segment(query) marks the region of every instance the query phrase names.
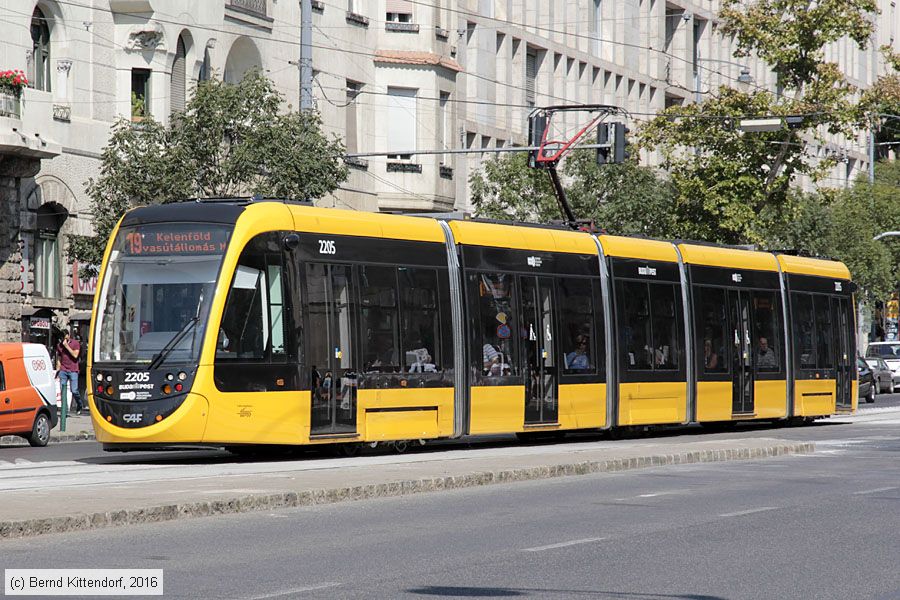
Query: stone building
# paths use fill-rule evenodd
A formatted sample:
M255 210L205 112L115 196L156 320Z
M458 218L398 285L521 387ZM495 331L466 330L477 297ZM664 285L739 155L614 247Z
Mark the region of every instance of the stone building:
M320 200L321 205L376 211L438 211L469 208L468 178L487 154L451 154L448 149L487 150L525 144L529 107L571 102L612 104L627 108L636 120L646 119L665 107L695 101L724 83L763 87L779 93L776 77L762 61L733 58L734 42L720 35L716 18L720 1L660 0L312 0L313 94L327 131L344 138L349 153L391 153L348 160L350 178L333 196ZM216 73L233 82L252 66L261 67L295 108L299 101L300 7L299 0L0 0L4 34L0 44L0 69L23 69L31 81L20 97L0 91L0 340L35 339L49 344L52 330L84 323L92 298L91 284L80 281L67 257L67 236L92 232L84 183L98 172L100 155L116 118L139 120L148 114L163 122L183 106L194 82ZM859 88L866 88L885 69L876 47L894 43L896 13L893 1L879 0L881 11L871 50L862 53L846 39L831 45L827 52ZM833 136L815 152L842 157L827 183L839 188L867 167L865 131L849 139Z

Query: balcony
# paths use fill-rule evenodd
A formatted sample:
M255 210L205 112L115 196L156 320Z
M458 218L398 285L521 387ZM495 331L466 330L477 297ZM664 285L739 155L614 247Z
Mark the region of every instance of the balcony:
M61 146L49 139L48 127L52 120L52 108L50 103L39 101L49 98L49 93L28 89L23 92L24 98L8 93L0 92L0 155L45 159L61 154Z
M15 119L20 119L21 115L21 103L19 97L4 92L0 92L0 117L7 117Z
M228 0L229 5L231 8L235 8L262 16L267 16L267 0Z

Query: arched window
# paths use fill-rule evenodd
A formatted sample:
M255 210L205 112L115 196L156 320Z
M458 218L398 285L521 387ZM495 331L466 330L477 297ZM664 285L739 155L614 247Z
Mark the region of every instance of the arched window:
M51 91L50 50L50 30L47 19L38 7L33 12L31 24L32 55L29 61L27 74L30 86L38 90Z
M211 75L211 62L208 48L204 50L204 59L200 69L198 81L206 81L210 79Z
M59 231L69 214L65 207L55 202L47 202L39 207L37 213L37 230L35 234L35 265L34 290L35 294L47 298L61 298L61 267Z
M171 112L183 112L185 107L186 85L186 77L185 73L186 65L186 48L183 35L178 40L176 48L175 58L172 66L170 92Z

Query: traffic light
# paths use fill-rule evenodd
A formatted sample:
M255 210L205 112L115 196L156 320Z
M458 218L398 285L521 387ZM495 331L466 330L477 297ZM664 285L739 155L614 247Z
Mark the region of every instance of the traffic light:
M545 131L547 127L549 119L546 114L539 113L529 117L529 130L528 134L529 146L534 147L540 147L543 141ZM537 162L537 158L539 154L540 150L530 150L528 158L528 166L531 168L542 168L546 166Z
M630 131L624 124L618 122L613 124L613 138L611 142L613 158L612 162L618 164L622 163L631 156L627 149L628 143L627 136Z
M597 147L597 157L596 155L597 164L602 165L610 162L610 143L610 123L600 123L597 128L597 144L602 147Z

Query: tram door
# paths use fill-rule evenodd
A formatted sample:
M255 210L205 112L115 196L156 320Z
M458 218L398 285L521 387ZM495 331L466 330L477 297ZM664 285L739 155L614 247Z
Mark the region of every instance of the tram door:
M553 322L553 280L542 277L522 277L520 286L522 323L522 371L525 383L525 424L556 423L558 419L558 380L556 339Z
M306 363L310 370L311 408L311 435L350 434L356 432L356 400L357 384L356 373L353 367L353 306L354 290L352 286L351 267L346 265L309 264L305 266L309 324L307 339Z
M848 409L852 406L852 383L853 377L851 369L855 368L855 359L851 342L853 338L852 325L853 321L850 317L850 301L845 298L832 298L831 305L831 318L834 337L834 345L836 353L836 380L837 388L836 407Z
M750 293L738 290L728 290L729 318L729 326L732 348L733 400L733 414L752 414L754 410L754 378L753 361L754 351L750 318L751 312L751 298Z

